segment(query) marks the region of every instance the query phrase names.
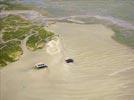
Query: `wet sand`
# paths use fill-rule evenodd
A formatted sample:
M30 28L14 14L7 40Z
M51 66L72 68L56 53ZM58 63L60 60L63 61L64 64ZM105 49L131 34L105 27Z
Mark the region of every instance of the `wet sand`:
M10 64L6 67L0 70L0 86L1 100L134 100L134 50L131 49L114 41L111 37L114 33L108 28L98 24L88 25L76 24L72 23L57 23L48 27L48 30L50 30L60 34L60 43L53 47L54 51L55 52L56 48L60 48L59 52L54 53L48 54L50 53L46 51L49 50L49 47L44 48L44 49L33 52L25 52L25 53L20 60L14 63ZM43 62L49 65L48 69L37 70L33 69L34 64L39 62ZM66 64L63 60L68 57L74 58L74 64Z

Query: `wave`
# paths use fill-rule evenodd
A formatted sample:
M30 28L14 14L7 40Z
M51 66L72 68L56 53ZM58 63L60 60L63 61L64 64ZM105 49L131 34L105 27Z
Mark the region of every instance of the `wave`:
M85 21L85 22L78 19L82 18L86 18L84 19L89 18L95 18L99 20L105 20L112 23L113 24L123 27L127 29L133 29L134 31L134 25L124 20L119 19L112 16L108 16L92 15L75 15L71 16L59 17L49 17L41 15L39 12L32 10L20 10L22 11L18 10L14 10L16 11L5 11L0 13L1 16L7 14L5 15L9 14L13 14L22 15L27 18L33 20L35 20L46 23L48 21L64 21L76 23L80 24L84 24L88 23Z
M89 18L95 18L99 20L105 20L112 23L113 24L115 24L122 27L129 29L134 29L134 25L126 21L110 16L106 16L94 15L77 15L75 16L68 16L64 17L50 18L44 18L44 20L49 20L47 21L51 20L64 21L69 21L74 23L85 24L86 24L86 22L76 19L77 18L86 18L84 19Z
M129 67L131 68L127 68L116 71L110 74L109 75L109 76L113 76L123 72L125 72L129 70L134 69L134 67Z

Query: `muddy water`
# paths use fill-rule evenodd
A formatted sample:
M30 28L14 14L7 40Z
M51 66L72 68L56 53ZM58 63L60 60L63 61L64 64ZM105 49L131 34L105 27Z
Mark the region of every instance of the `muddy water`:
M111 37L114 33L110 30L102 25L93 24L95 25L87 25L64 23L57 23L50 26L48 29L55 32L60 34L60 43L56 47L60 47L60 52L54 53L46 53L47 49L38 50L38 51L24 54L22 58L18 62L13 63L1 70L1 88L0 88L2 100L134 100L134 50L126 47L114 41ZM33 69L34 64L38 62L43 62L49 65L48 69L37 70ZM74 64L66 64L63 59L70 57L74 59ZM55 46L53 51L55 52Z

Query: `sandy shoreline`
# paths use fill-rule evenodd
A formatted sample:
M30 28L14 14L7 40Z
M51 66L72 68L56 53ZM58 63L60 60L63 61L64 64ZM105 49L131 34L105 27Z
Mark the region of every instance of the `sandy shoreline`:
M23 55L23 57L18 61L9 65L1 70L0 71L0 78L1 84L0 91L2 100L61 100L89 100L87 99L96 100L134 100L134 95L131 93L134 93L134 86L131 84L134 84L134 67L133 69L134 63L134 50L130 49L125 46L118 43L111 38L114 32L106 27L100 24L94 24L88 25L69 23L57 23L49 26L47 29L60 34L60 38L61 44L57 45L61 52L57 52L51 55L46 52L46 48L33 52L29 52ZM33 65L39 62L43 62L48 64L48 70L33 70ZM67 57L71 57L75 60L75 64L65 64L63 60Z

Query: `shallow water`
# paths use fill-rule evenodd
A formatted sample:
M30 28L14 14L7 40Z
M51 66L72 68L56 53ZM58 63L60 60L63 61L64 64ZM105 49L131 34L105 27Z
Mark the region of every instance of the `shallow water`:
M48 29L60 34L60 43L58 46L61 51L56 54L51 55L46 52L45 48L34 52L28 52L18 61L9 65L1 70L0 69L1 81L2 100L134 100L134 57L134 50L130 49L125 46L118 43L111 39L113 32L109 29L101 25L94 24L92 25L87 25L63 23L58 23L51 25ZM48 64L48 69L38 70L33 69L34 64L39 62L43 62ZM67 64L63 61L68 57L74 59L74 64Z
M128 21L130 23L134 24L134 1L132 0L100 0L21 0L24 2L28 3L32 4L31 3L35 4L42 9L43 9L48 12L49 16L54 17L62 17L76 15L89 15L96 16L94 15L105 16L109 16L114 17L118 19Z
M44 49L33 52L26 51L25 45L22 45L24 50L25 50L24 54L19 61L15 62L0 70L0 96L1 100L134 100L134 50L122 45L111 39L112 31L102 25L98 25L94 24L88 25L60 23L51 25L48 29L60 34L60 43L52 48ZM130 25L125 23L131 23L133 28L134 20L134 0L71 0L20 0L29 3L33 3L40 7L49 13L49 17L59 17L61 18L71 16L77 16L75 17L84 16L97 16L100 18L108 18L113 19L116 23L119 22L127 27ZM43 62L49 66L48 69L37 70L32 67L39 62ZM75 60L73 64L67 64L63 61L67 58L71 58ZM53 42L49 45L55 45ZM55 51L58 50L58 52Z

